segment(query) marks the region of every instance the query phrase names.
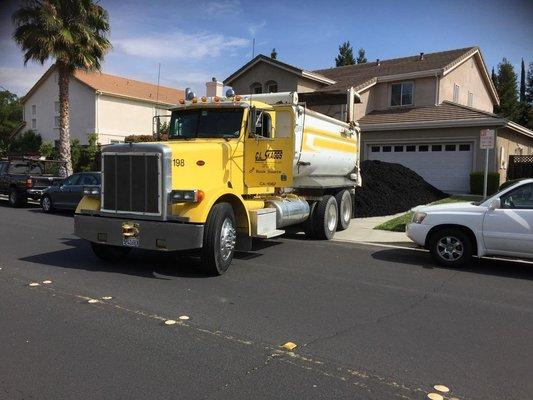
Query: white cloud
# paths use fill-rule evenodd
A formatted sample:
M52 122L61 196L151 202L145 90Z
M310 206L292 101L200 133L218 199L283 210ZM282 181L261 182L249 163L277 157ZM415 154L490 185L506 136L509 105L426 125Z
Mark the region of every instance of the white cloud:
M129 55L158 59L164 58L185 59L199 59L207 57L219 57L223 51L231 50L250 45L247 39L235 37L228 37L221 34L215 34L206 32L195 34L178 31L172 34L166 34L118 39L114 40L114 45L115 49Z
M241 4L239 0L222 0L220 1L210 1L206 3L203 8L207 13L212 14L231 14L229 13L235 14L239 13L241 9Z
M254 25L249 25L248 30L250 34L251 35L253 36L260 30L267 25L265 20L263 20L258 23L252 24Z
M0 85L20 96L25 95L29 89L33 86L42 75L49 68L49 64L44 66L33 66L16 68L8 67L0 67Z

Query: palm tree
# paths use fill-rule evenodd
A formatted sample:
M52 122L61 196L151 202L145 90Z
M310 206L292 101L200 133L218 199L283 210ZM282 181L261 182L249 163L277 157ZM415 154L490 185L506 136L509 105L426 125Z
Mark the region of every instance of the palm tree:
M69 113L69 82L71 74L77 69L88 70L99 70L101 61L111 45L107 37L109 32L108 12L92 0L27 0L13 15L13 20L15 24L13 39L17 42L24 52L24 64L31 60L43 63L49 59L53 59L58 73L59 99L60 107L59 148L60 160L64 162L66 166L62 172L65 176L72 174L72 164L70 152Z

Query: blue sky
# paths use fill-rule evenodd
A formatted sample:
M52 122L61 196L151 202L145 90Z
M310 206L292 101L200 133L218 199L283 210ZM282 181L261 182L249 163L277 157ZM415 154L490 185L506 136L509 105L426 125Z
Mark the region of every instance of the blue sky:
M272 47L277 48L279 60L310 70L332 67L340 44L348 39L354 48L364 47L369 60L392 58L477 45L481 48L489 69L506 56L518 70L521 57L527 62L533 62L533 0L411 1L281 1L255 2L236 0L159 1L101 0L100 4L109 11L113 48L104 61L103 71L149 82L157 82L158 63L161 63L161 84L178 88L192 87L200 94L204 93L204 83L214 77L222 80L252 57L252 38L256 39L256 53L270 54ZM21 52L11 39L12 28L10 16L19 3L12 0L0 0L0 85L20 95L24 94L47 68L31 62L24 68Z

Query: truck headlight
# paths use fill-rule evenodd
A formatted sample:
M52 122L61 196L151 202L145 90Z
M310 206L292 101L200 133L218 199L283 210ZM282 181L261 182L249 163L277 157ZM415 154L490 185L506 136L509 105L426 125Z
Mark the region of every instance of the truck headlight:
M89 196L93 196L97 197L100 196L100 187L96 186L92 186L88 187L84 187L83 190L84 195Z
M415 212L413 216L412 221L414 223L421 224L424 220L427 215L426 213L422 212Z
M199 202L203 200L204 196L204 192L200 190L175 190L171 192L170 198L172 203L195 202Z

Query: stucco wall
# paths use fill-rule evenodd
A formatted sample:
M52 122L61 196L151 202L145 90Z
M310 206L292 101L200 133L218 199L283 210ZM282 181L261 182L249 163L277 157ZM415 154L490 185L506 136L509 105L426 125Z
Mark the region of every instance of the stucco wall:
M57 80L57 73L53 72L48 77L25 102L24 107L24 117L27 124L25 129L32 129L32 119L35 118L37 123L36 130L41 136L44 142L53 142L59 139L59 130L55 125L55 117L60 115L55 111L55 102L59 100L59 92ZM95 120L94 91L75 79L71 79L69 86L70 114L70 135L71 139L79 139L82 144L87 144L87 135L95 132ZM36 105L36 115L32 116L32 106Z
M237 94L249 94L251 85L256 82L260 83L263 88L263 92L266 93L266 82L273 81L277 82L278 88L278 92L294 91L303 92L310 92L318 89L323 86L317 82L299 77L293 73L263 62L260 62L234 80L230 86L234 89Z
M108 144L113 140L123 141L126 136L131 135L152 135L152 120L156 113L156 108L154 104L148 103L101 94L98 96L97 105L97 131L99 135L99 142L102 144ZM159 109L158 116L170 113L163 109Z
M497 148L497 166L500 173L500 180L502 184L506 180L509 158L512 155L533 155L533 139L506 128L498 129Z
M453 101L453 96L454 84L460 85L459 96L459 104L468 105L468 92L473 93L473 103L471 107L489 112L493 112L493 105L489 93L489 89L482 78L480 66L473 56L445 76L440 79L440 87L439 94L440 102L446 100Z

